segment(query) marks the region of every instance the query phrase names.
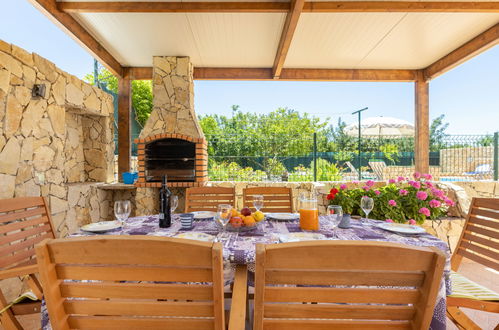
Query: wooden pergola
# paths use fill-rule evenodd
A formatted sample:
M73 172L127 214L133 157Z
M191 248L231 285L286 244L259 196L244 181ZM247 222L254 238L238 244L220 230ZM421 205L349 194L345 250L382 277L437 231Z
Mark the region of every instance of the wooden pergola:
M429 169L429 81L499 43L499 2L479 1L308 1L302 0L250 2L180 2L172 1L156 2L134 1L117 2L112 0L91 2L44 0L30 0L36 7L58 25L119 78L119 111L118 124L119 158L119 172L129 171L130 165L131 148L130 139L131 80L152 79L152 66L134 65L135 60L117 60L127 55L116 50L131 40L106 40L107 46L102 42L106 21L91 20L88 15L113 15L113 22L120 22L131 18L122 15L164 15L164 19L171 19L175 15L232 13L254 15L256 25L261 14L285 14L276 47L269 50L273 59L273 65L261 67L254 63L235 67L223 65L211 66L194 65L194 80L275 80L308 81L370 81L415 82L415 124L416 128L415 145L416 170L427 173ZM366 14L411 13L422 14L421 21L436 14L458 14L471 16L478 14L488 15L485 23L459 26L460 32L455 36L462 38L462 31L470 31L472 36L456 46L451 42L443 47L437 47L435 54L443 54L434 59L430 56L420 61L415 57L412 64L402 63L392 63L388 60L378 63L372 60L372 68L356 65L344 67L349 64L322 63L316 67L310 67L306 61L300 68L299 56L294 56L292 65L287 65L291 46L301 18L306 14L330 14L332 20L338 18L337 14L351 14L353 19L363 19ZM301 49L313 65L314 52ZM435 27L422 42L438 35L439 31ZM155 55L178 55L148 53L149 58ZM386 34L378 43L385 40ZM179 54L187 57L192 54ZM156 38L163 38L160 33ZM416 40L410 45L417 45ZM364 34L369 35L366 28Z

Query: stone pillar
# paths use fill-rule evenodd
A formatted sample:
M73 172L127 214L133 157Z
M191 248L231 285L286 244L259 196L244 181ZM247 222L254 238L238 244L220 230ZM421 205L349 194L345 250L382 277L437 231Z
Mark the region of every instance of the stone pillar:
M189 57L174 57L170 56L160 57L153 57L153 110L145 126L140 135L141 138L163 133L176 133L185 135L195 138L205 138L195 115L194 106L193 67Z

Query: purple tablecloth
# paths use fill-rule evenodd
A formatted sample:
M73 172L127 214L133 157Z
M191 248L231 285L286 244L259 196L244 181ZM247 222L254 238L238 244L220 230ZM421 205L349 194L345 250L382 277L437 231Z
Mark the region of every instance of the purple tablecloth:
M246 264L251 272L254 272L255 258L255 244L260 243L270 244L278 243L280 234L292 233L301 231L297 220L293 221L263 221L256 230L245 232L226 232L220 233L217 224L212 220L194 221L193 231L216 235L218 240L224 245L224 270L226 283L230 283L233 277L235 266L239 264ZM329 239L386 241L418 246L436 246L446 253L447 259L443 281L438 294L437 301L430 329L435 330L446 330L446 295L450 294L451 286L449 275L450 269L450 256L447 244L430 234L423 234L415 236L400 235L383 230L373 226L380 221L369 220L365 223L353 220L351 229L339 229L326 217L320 216L320 233ZM158 228L158 215L131 218L127 220L126 224L123 228L109 231L104 234L95 234L79 231L70 236L117 235L147 235L171 237L187 230L180 229L182 228L177 214L170 228ZM42 310L42 329L51 329L48 319L48 315L43 303Z

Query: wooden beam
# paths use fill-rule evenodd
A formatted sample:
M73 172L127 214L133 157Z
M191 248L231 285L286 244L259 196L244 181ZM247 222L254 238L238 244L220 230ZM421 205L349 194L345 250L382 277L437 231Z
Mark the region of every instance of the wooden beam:
M131 80L130 73L128 68L123 68L123 77L119 79L118 86L118 177L119 181L122 181L122 173L130 171L131 161L131 86Z
M304 6L305 0L291 0L291 7L289 13L287 14L283 29L277 51L275 58L273 67L272 72L274 79L279 79L291 42L298 23L298 21Z
M487 30L453 51L427 67L424 72L426 79L432 79L448 71L462 63L496 45L499 43L499 23Z
M128 69L130 74L131 80L152 80L153 72L152 74L153 70L152 67L129 67L131 68L126 68Z
M299 81L382 81L411 82L416 79L416 70L390 70L368 69L285 69L281 70L280 80ZM194 67L194 80L273 80L272 68L212 68Z
M415 168L417 172L424 173L429 173L429 124L429 83L425 78L422 69L416 73L415 92Z
M29 0L33 5L53 22L61 28L64 32L70 36L93 56L97 59L116 76L122 76L122 68L120 63L80 24L69 14L61 11L58 9L55 0Z
M290 2L169 2L141 2L137 1L127 2L58 2L58 7L61 11L77 13L117 13L122 12L149 13L210 12L281 13L289 12L291 8ZM499 12L499 2L488 2L466 1L455 2L437 1L422 2L416 1L333 1L314 2L305 2L302 12L322 12L326 13L345 12L459 12L482 13L494 13Z

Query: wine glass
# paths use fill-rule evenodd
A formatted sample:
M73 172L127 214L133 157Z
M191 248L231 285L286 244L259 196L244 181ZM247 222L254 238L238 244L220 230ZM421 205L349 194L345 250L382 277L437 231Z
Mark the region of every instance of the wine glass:
M338 223L340 222L343 216L343 211L341 206L337 205L329 205L327 208L327 214L330 219L335 222Z
M178 206L178 196L176 195L172 195L171 198L171 205L170 210L171 208L171 213L172 215Z
M123 231L124 230L125 224L131 212L131 202L128 200L119 200L114 202L114 213L117 220L121 222L122 226Z
M264 196L262 195L254 195L253 198L253 206L255 207L256 211L260 211L264 204Z
M367 221L369 213L371 212L374 206L374 200L371 198L367 196L363 196L361 199L360 206L362 210L363 210L365 214L365 218L364 221Z
M228 204L219 204L217 210L217 218L218 220L222 225L224 232L231 217L231 214L232 206Z

